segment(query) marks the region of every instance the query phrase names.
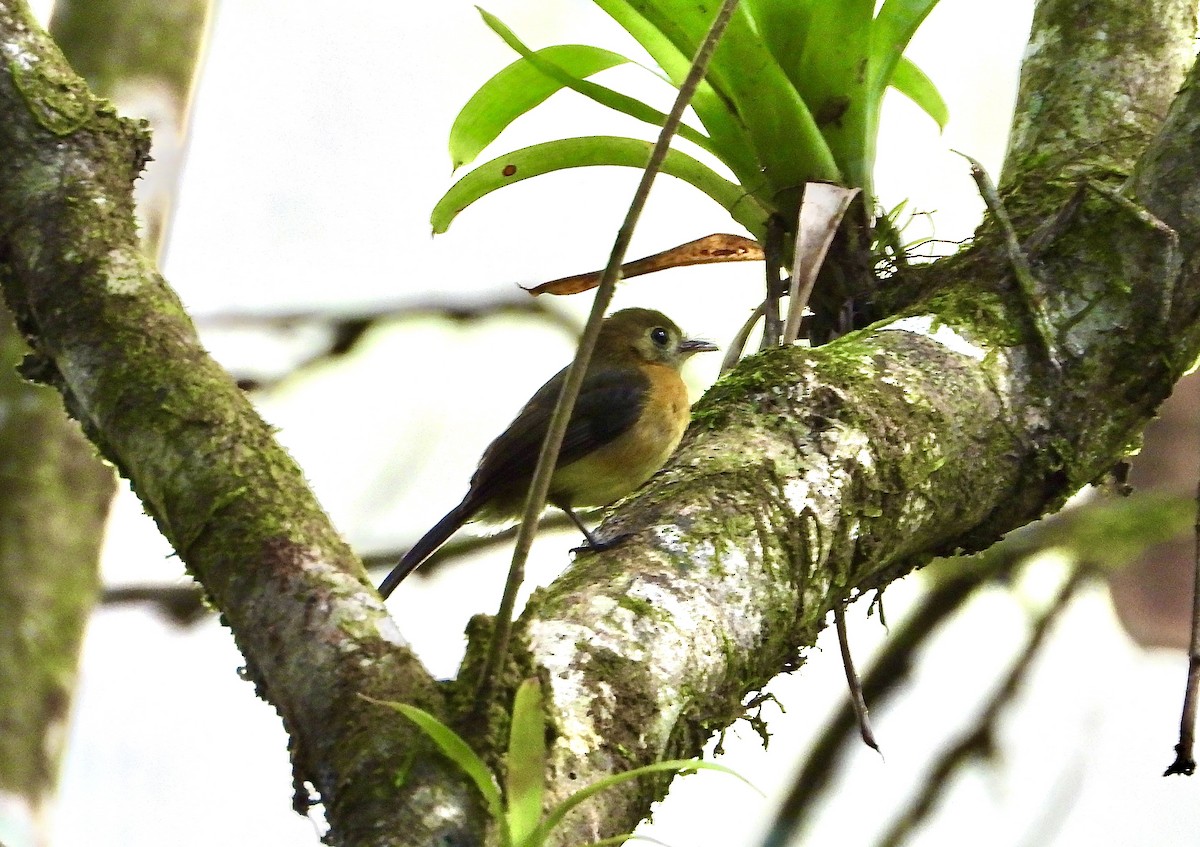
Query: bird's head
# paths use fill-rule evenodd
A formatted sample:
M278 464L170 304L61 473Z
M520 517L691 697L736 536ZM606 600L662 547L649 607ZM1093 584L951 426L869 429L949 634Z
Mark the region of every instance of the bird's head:
M631 308L612 313L602 324L596 348L597 356L602 360L637 360L664 364L676 368L681 368L686 359L695 353L718 350L716 345L706 341L687 339L677 325L661 312L640 308Z

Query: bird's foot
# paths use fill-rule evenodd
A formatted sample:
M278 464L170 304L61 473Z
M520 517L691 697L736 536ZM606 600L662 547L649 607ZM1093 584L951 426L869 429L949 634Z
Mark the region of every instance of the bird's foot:
M593 538L589 538L586 544L571 549L571 553L578 555L588 553L599 553L616 547L633 537L634 533L623 533L612 538L602 540Z

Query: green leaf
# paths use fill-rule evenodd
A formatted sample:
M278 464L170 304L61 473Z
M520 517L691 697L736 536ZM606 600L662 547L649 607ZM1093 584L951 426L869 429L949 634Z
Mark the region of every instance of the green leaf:
M583 95L604 106L660 128L666 122L666 115L637 99L573 75L565 69L537 54L522 43L502 21L484 10L477 7L486 24L517 52L548 78ZM713 153L709 138L691 127L681 124L678 130L680 136Z
M926 74L917 66L903 56L896 66L891 79L891 86L910 99L936 122L941 130L945 129L950 117L948 107L937 88Z
M545 770L545 728L540 685L536 677L524 681L516 692L512 713L506 762L507 767L506 786L508 827L513 845L521 847L536 829L541 818Z
M456 117L450 133L450 154L455 169L472 161L512 122L544 101L563 87L561 83L549 77L528 59L519 59L500 71L479 88ZM583 78L630 61L625 57L610 51L584 45L560 45L536 52L539 57L556 65L577 78Z
M524 148L482 164L456 182L436 204L431 216L434 233L444 232L459 213L480 198L498 189L516 182L555 171L578 167L604 165L644 168L654 145L638 139L608 136L589 136L552 141ZM669 150L662 171L692 184L724 207L735 220L761 241L765 236L766 211L744 188L723 178L695 159L676 150Z
M842 182L841 172L808 107L760 37L748 12L742 6L734 13L711 62L707 79L730 101L730 109L740 119L762 171L762 181L742 182L763 201L777 208L786 217L793 217L798 208L803 184L811 180ZM685 55L692 55L706 35L717 7L713 4L700 4L690 0L632 0L628 3Z
M872 26L869 74L869 86L872 92L882 95L884 88L890 83L893 72L915 31L937 4L938 0L885 0Z
M687 773L702 769L712 770L730 774L754 789L754 785L733 770L725 766L697 759L663 761L610 775L574 793L557 806L546 816L533 837L541 840L530 842L537 845L546 838L570 811L596 794L616 785L651 773L664 772Z
M743 0L757 30L781 67L786 70L802 53L807 36L814 0Z
M867 67L871 40L871 27L875 4L874 0L828 0L813 7L804 48L794 66L788 69L789 76L811 111L849 187L861 187L869 193L873 162L865 156L868 119Z
M438 748L442 753L459 767L477 787L483 797L489 814L501 831L502 846L509 847L508 829L503 826L504 818L502 798L492 773L486 765L460 736L434 716L417 707L399 702L383 701L363 696L369 701L393 709L411 720Z
M726 93L717 91L709 81L701 81L692 99L691 107L710 136L712 148L748 190L755 190L762 182L760 165L754 156L749 137L738 118ZM690 68L691 54L685 55L660 31L643 16L636 11L628 0L593 0L596 4L628 32L653 59L677 87L681 85Z
M903 53L917 28L936 4L938 0L885 0L872 25L868 73L867 112L865 126L865 137L864 161L873 168L877 146L883 96L887 86L892 83L900 65ZM908 71L901 71L901 85L912 81ZM926 109L922 100L917 103ZM925 103L932 102L925 96Z

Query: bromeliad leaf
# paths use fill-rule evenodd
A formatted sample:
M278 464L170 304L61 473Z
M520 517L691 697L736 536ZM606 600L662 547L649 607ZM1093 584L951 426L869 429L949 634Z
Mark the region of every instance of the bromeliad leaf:
M455 183L437 203L430 218L434 233L443 233L459 213L480 198L498 189L516 182L555 171L579 167L604 165L643 168L649 158L653 144L637 139L609 136L589 136L553 141L527 147L482 164ZM731 216L761 241L765 236L767 213L759 203L740 186L725 179L692 157L672 149L664 161L662 172L683 180L698 188L726 209Z
M870 46L871 26L875 0L839 0L815 4L809 17L804 49L793 66L788 69L789 77L812 112L849 186L866 186L870 178L870 164L862 156L864 128L867 123L867 59Z
M762 183L759 164L754 156L749 137L734 111L727 95L716 90L711 82L705 80L700 83L690 104L711 138L711 144L716 153L748 190L752 190ZM642 15L636 11L628 0L593 0L596 4L628 32L656 62L676 87L682 83L690 66L691 55L686 55Z
M587 97L604 106L660 128L665 123L666 115L637 99L576 76L524 45L506 25L493 15L477 7L486 24L527 61L548 78ZM678 132L680 136L713 153L709 138L688 125L680 125ZM631 61L620 57L626 62Z
M553 831L570 811L596 794L616 785L648 774L665 772L680 773L688 773L703 769L723 772L734 776L752 788L758 789L746 779L735 771L722 765L697 759L671 760L659 762L610 775L572 794L549 812L531 838L530 844L541 844L549 833Z
M841 182L842 173L804 100L759 35L748 12L740 6L732 17L711 62L707 78L728 103L745 130L762 176L744 186L789 219L798 208L801 185L810 180ZM630 0L629 4L685 54L691 56L711 25L715 8L689 0Z
M880 95L891 80L893 72L903 53L916 30L936 5L939 0L885 0L871 28L871 38L869 76L869 93Z
M507 823L513 845L524 845L536 829L541 818L545 773L545 726L539 681L534 677L523 682L516 692L512 713L506 762Z
M444 755L452 761L470 778L482 795L490 817L499 824L504 822L503 801L492 773L487 766L459 735L431 714L417 707L407 704L380 700L360 695L371 702L388 707L400 713L416 724ZM501 825L501 837L502 847L509 847L510 843L507 828Z
M449 147L454 169L470 163L517 118L531 110L563 87L563 83L548 76L532 61L522 58L504 68L480 87L456 117L450 133ZM538 58L555 65L575 78L581 79L630 61L625 57L608 50L584 45L560 45L537 51Z
M904 56L896 66L891 79L891 86L910 99L936 122L943 131L949 120L949 108L930 78L917 66Z

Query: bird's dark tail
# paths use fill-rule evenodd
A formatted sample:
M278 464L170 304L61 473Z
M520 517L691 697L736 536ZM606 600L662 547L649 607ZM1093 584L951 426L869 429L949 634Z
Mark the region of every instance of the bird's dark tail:
M477 512L480 506L468 497L446 515L419 539L382 581L379 587L379 592L385 600L400 582L437 550L451 535Z

